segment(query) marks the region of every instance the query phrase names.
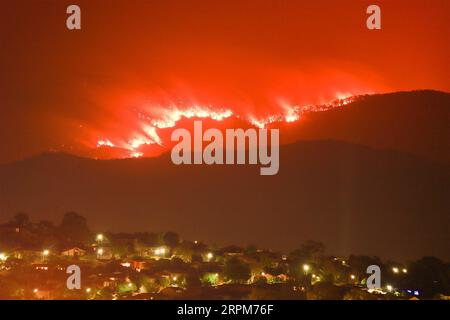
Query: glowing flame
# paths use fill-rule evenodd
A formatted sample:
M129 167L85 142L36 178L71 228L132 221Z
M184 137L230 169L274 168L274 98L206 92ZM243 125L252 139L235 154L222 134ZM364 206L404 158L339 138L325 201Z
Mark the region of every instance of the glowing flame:
M162 145L162 143L161 139L157 133L156 130L156 128L151 126L145 125L143 128L144 132L155 142L160 145Z
M143 156L143 153L142 152L134 151L135 152L131 152L130 155L132 158L139 158Z
M97 147L107 146L110 147L115 147L115 146L110 140L106 139L107 140L101 140L97 141Z
M156 119L151 121L152 125L158 128L167 128L174 127L178 121L182 119L183 117L187 118L191 118L195 117L200 118L209 118L218 121L222 121L223 119L231 117L234 113L232 111L227 109L216 111L209 107L202 107L197 105L184 110L181 110L177 107L174 106L169 109L164 109L160 111L161 119Z
M285 116L285 121L289 123L290 122L294 122L298 120L299 120L300 116L295 109L290 109Z
M126 142L119 142L113 143L108 139L102 139L97 141L97 148L107 146L107 147L124 149L128 151L129 157L138 158L145 154L139 149L145 145L157 144L162 146L163 142L157 130L175 127L177 122L185 118L206 118L219 121L235 116L241 118L239 115L235 115L230 109L214 108L210 106L205 107L197 105L185 108L183 108L172 105L169 107L157 107L149 108L148 114L140 111L138 115L142 123L140 133L131 138ZM353 96L347 93L338 93L335 100L326 104L299 106L290 104L283 101L278 101L282 112L262 118L257 118L252 115L242 118L258 128L264 128L272 123L281 122L291 123L299 120L303 114L308 113L326 111L335 108L344 106L356 100L359 96Z

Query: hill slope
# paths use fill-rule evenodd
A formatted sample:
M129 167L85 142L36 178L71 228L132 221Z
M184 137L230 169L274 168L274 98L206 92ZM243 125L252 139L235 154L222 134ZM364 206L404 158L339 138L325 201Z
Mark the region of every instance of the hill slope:
M323 240L331 253L342 254L354 253L375 254L385 257L412 258L424 255L436 255L449 259L450 170L448 165L432 162L394 151L382 151L342 142L328 141L310 141L281 146L280 171L277 176L260 176L258 166L173 166L168 155L157 158L101 161L79 158L61 154L47 154L0 167L0 219L4 220L20 210L30 213L35 218L46 218L58 221L64 212L74 210L86 216L94 229L120 231L157 231L174 230L189 238L224 244L256 244L270 248L293 249L306 239Z
M356 101L346 106L328 111L308 114L298 122L293 125L287 125L283 132L283 136L288 136L290 140L318 140L327 139L338 140L383 149L391 149L413 154L425 158L450 164L450 94L441 92L426 90L428 91L399 92L395 93L363 96Z

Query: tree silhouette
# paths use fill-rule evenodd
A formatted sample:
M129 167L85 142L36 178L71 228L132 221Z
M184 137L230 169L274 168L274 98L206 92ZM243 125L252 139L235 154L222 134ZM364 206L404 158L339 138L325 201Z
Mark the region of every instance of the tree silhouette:
M174 232L169 231L164 234L163 239L164 243L168 246L172 248L173 248L179 244L180 240L180 238L178 234Z
M84 243L89 241L91 233L88 227L86 219L82 216L75 212L69 212L64 215L62 222L59 227L59 231L62 237L66 240L70 242L79 243Z
M450 267L438 258L434 257L425 257L412 263L409 269L407 282L409 287L412 289L418 289L422 297L426 298L430 298L438 294L450 295Z
M251 271L249 266L238 259L236 258L230 258L226 263L224 267L224 271L223 271L226 278L227 278L233 282L238 283L242 283L247 281L251 276Z
M25 227L29 227L31 224L28 214L21 212L16 214L15 214L11 222L14 226L22 228Z

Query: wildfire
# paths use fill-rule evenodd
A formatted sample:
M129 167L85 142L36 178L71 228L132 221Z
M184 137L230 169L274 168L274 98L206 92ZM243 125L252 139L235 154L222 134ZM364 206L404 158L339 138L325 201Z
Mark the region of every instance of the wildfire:
M105 140L101 140L97 141L97 147L107 146L108 147L115 147L115 146L112 142L107 139Z
M172 105L168 107L159 106L150 108L146 111L140 111L138 117L141 122L140 133L135 135L125 142L118 141L114 143L109 139L102 139L97 141L97 148L103 147L118 148L127 150L129 157L136 158L142 157L145 153L140 149L146 145L151 145L155 144L163 146L163 140L158 131L163 129L175 127L180 120L194 118L210 119L217 121L222 121L233 116L244 120L256 127L260 128L264 128L273 123L282 122L290 123L298 121L303 114L314 112L320 112L344 106L356 100L359 96L353 96L346 94L339 93L336 100L325 104L300 106L287 104L289 103L279 102L282 112L262 118L258 118L253 116L241 116L228 109L196 105L184 108Z
M160 129L174 127L178 121L179 121L183 118L207 118L218 121L222 121L223 119L231 117L234 113L228 109L219 110L219 111L214 110L210 107L204 107L196 105L195 106L182 110L174 106L168 109L164 109L160 110L160 119L154 119L150 122L153 126Z

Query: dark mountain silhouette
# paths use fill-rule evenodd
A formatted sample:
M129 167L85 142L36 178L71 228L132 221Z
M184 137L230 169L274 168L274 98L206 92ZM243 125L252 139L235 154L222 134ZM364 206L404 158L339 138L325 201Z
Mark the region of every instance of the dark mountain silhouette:
M270 248L290 250L296 248L306 239L322 240L333 254L371 254L400 259L431 255L449 259L450 165L430 161L395 151L377 150L368 147L333 141L310 141L281 146L280 171L277 176L259 176L259 166L174 166L167 154L157 158L118 160L90 160L62 154L46 154L0 167L0 219L7 220L17 211L28 212L35 219L45 218L59 221L64 212L72 210L86 216L93 230L130 231L156 231L175 230L186 237L221 244L255 244Z
M392 149L409 153L429 159L446 163L450 163L450 94L431 90L421 90L423 91L402 92L362 96L352 103L340 108L324 112L306 114L303 119L294 125L288 124L283 132L283 136L287 136L293 139L312 140L332 139L384 149Z

